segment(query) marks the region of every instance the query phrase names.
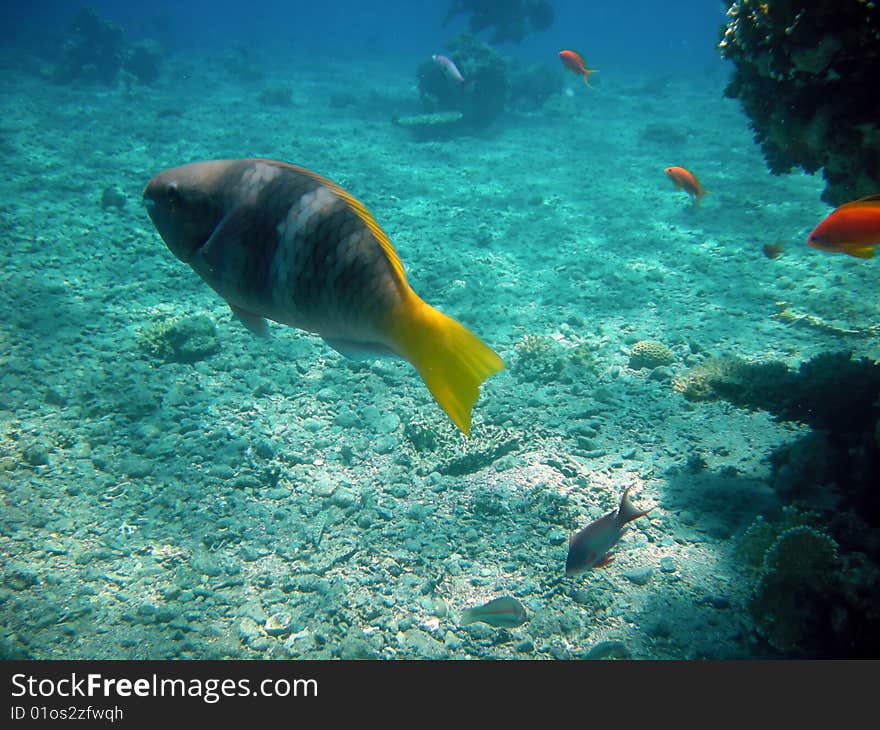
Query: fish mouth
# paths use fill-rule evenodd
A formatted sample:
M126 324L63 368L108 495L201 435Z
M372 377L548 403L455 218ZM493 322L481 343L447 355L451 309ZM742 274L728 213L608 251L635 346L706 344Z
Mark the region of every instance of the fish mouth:
M839 253L843 251L843 248L836 244L824 240L818 235L813 234L808 237L807 242L808 247L811 247L818 250L829 253Z

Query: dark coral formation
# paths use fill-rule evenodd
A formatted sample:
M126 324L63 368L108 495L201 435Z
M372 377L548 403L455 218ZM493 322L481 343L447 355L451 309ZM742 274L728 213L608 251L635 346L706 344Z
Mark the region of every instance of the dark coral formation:
M54 80L59 83L86 82L111 85L119 79L121 74L127 74L142 83L151 83L157 79L162 62L162 49L156 41L145 39L131 44L126 42L121 28L107 21L90 5L80 9L74 17L70 29L70 36L62 46L62 58L54 72Z
M880 568L859 552L838 555L838 543L826 532L810 524L818 521L816 515L806 515L789 510L779 522L767 522L759 518L740 539L738 554L745 559L744 567L754 571L755 583L748 607L758 633L770 647L786 656L805 658L873 657L880 646L880 612L872 599L874 588L880 578Z
M676 381L676 387L692 400L723 398L740 407L767 410L777 418L809 424L814 430L771 453L771 485L790 509L778 524L760 521L746 532L740 546L740 557L760 571L749 608L760 634L771 647L790 656L813 657L870 656L880 650L880 615L870 597L880 576L880 455L880 365L865 358L853 358L849 352L815 356L794 371L780 362L750 363L734 357L707 360ZM808 519L796 510L810 510Z
M512 105L517 109L528 112L538 109L554 94L561 93L564 85L562 76L557 69L544 65L536 65L516 72L511 76L509 98Z
M487 29L492 29L491 42L496 43L506 41L520 43L528 33L546 30L552 25L554 18L553 8L547 0L452 0L444 24L457 14L469 14L469 29L475 34Z
M802 422L816 428L844 435L872 431L880 415L880 365L865 358L853 359L849 352L821 354L801 364L797 371L792 371L782 362L748 362L736 357L710 359L693 368L674 384L690 400L723 398L740 407L767 410L780 419Z
M89 81L108 84L113 82L122 66L125 54L125 44L121 28L104 20L93 7L88 6L80 9L74 17L70 29L70 36L63 44L63 60L55 70L54 79L60 83L68 83L74 81Z
M822 199L833 206L880 190L880 95L874 92L880 65L880 5L870 0L828 0L808 2L804 0L736 0L727 12L730 17L719 46L722 56L734 62L735 72L725 94L741 101L771 171L778 175L798 166L811 174L821 169L827 184Z
M502 113L508 91L508 74L506 61L497 51L468 34L463 34L448 42L451 57L465 79L464 84L450 78L441 66L431 59L426 61L418 67L419 91L423 108L427 113L457 111L462 114L461 129L479 129L487 127Z
M825 353L805 362L795 372L780 362L750 363L734 357L708 360L674 381L674 385L691 400L722 398L740 407L766 410L779 419L801 422L817 430L802 439L779 449L770 457L774 467L772 480L776 490L789 501L800 501L834 512L840 501L853 509L859 520L876 528L880 526L880 458L880 365L865 358L854 359L849 353ZM837 539L846 539L835 533Z

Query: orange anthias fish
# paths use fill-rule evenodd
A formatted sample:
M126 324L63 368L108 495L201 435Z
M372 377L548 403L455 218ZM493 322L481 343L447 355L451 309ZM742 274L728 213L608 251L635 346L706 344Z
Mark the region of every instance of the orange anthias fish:
M876 247L880 244L880 193L846 203L837 208L821 221L808 236L807 245L822 251L833 253L842 253L859 258L866 259L874 256Z
M604 567L614 560L610 550L623 534L626 524L649 513L653 507L643 511L636 509L628 498L630 486L623 493L618 510L612 511L588 525L570 539L565 569L566 575L576 575L587 571L594 567Z
M671 166L664 169L665 174L670 178L677 189L684 189L691 197L694 205L697 205L703 195L710 191L703 189L696 177L689 171L683 167Z
M565 68L573 72L582 76L586 86L590 86L588 78L590 74L595 72L599 69L586 68L582 57L578 53L572 50L561 50L558 54Z
M190 267L231 306L233 313L252 331L265 333L266 319L316 333L345 355L391 354L403 357L415 367L438 404L462 433L469 433L471 413L482 381L505 366L498 356L465 327L427 304L408 285L401 262L387 237L363 205L336 184L308 170L272 160L242 159L195 162L158 173L146 186L143 199L152 221L171 252Z

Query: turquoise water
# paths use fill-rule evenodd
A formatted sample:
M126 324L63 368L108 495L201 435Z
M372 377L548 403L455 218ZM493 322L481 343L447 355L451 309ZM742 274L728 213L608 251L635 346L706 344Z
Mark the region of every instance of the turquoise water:
M819 176L769 174L737 102L722 97L728 69L720 64L691 73L601 65L589 88L548 58L559 85L543 104L511 106L487 128L423 141L391 119L420 113L416 54L305 59L283 49L222 45L166 54L157 81L54 82L51 54L2 54L0 320L1 656L39 658L285 658L720 659L822 655L807 634L858 624L854 607L870 603L870 578L851 578L857 594L844 617L804 615L790 605L791 588L814 588L832 574L876 576L869 547L875 532L838 488L829 440L807 422L698 387L734 357L751 364L775 361L790 367L842 350L874 362L877 358L877 264L806 248L806 234L828 213ZM225 303L167 250L141 204L142 187L157 171L193 160L254 155L292 162L329 177L363 201L393 242L415 292L474 331L508 366L483 384L468 439L454 430L407 362L390 359L347 360L315 336L273 323L269 340L255 338L235 320ZM571 578L564 575L568 536L615 508L626 486L639 509L655 508L619 538L611 564ZM502 596L516 596L527 612L521 626L460 625L461 611ZM711 192L696 206L663 175L667 165L687 166ZM773 583L787 536L796 555L831 548L832 555ZM871 643L830 650L834 655L870 655ZM761 245L779 241L783 254L768 258Z

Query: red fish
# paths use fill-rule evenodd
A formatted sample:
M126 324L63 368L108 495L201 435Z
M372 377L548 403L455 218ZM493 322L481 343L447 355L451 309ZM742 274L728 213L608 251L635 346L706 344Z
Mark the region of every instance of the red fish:
M695 176L689 171L683 167L671 166L664 169L666 175L670 178L677 189L684 189L691 197L694 205L697 205L703 195L709 192L703 188Z
M652 508L642 511L634 507L628 498L630 486L622 494L619 508L592 522L571 538L565 568L566 575L575 575L585 572L594 567L604 567L613 560L610 550L623 534L626 524L650 512Z
M558 54L563 66L574 73L581 75L586 85L590 86L588 78L590 74L598 70L586 67L582 58L578 53L572 50L561 50Z
M465 80L454 62L449 58L447 56L434 54L432 58L444 71L448 77L461 84L465 84Z
M190 267L229 304L235 314L251 331L264 332L267 319L319 334L334 348L345 354L386 353L403 357L415 366L432 395L456 426L467 435L471 422L471 412L483 380L504 367L500 358L465 327L427 304L408 286L403 267L387 236L360 202L336 184L308 170L272 160L244 159L196 162L160 172L145 186L144 201L153 222L171 252Z
M844 253L851 256L864 259L873 257L877 246L880 242L880 193L846 203L837 208L821 221L808 236L807 245L822 251L833 253Z

